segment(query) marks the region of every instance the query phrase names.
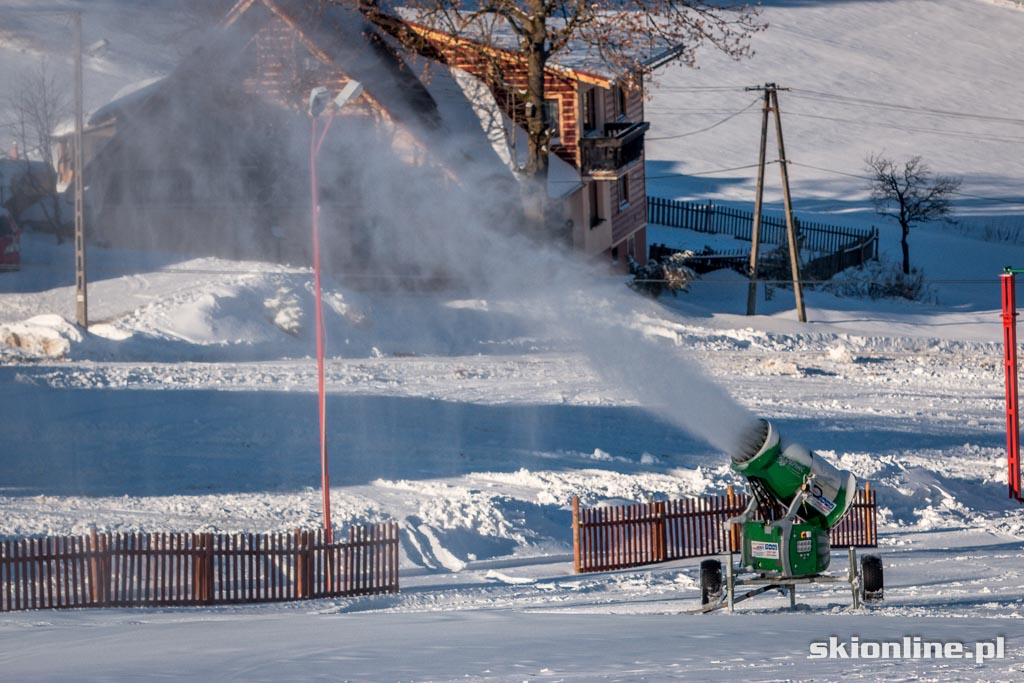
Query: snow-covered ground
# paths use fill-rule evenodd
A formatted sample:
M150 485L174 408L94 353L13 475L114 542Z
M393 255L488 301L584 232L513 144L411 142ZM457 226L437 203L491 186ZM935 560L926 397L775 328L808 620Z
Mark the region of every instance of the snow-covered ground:
M918 227L911 237L911 259L924 268L936 296L932 303L878 301L807 291L808 325L797 323L789 290L759 296L757 317L745 317L746 282L731 273L709 273L686 294L650 305L613 278L592 276L593 294L544 309L532 289L388 295L327 284L328 410L333 516L338 525L393 518L401 524L401 594L257 607L19 613L0 617L0 669L5 680L119 680L153 677L253 680L833 680L841 675L882 680L1015 680L1024 672L1024 509L1007 499L998 274L1006 264L1024 264L1024 245L984 240L972 229ZM80 533L92 525L111 530L272 531L319 525L320 503L311 272L306 268L91 248L89 333L74 328L71 245L31 233L23 241L23 269L0 279L0 537ZM593 505L720 492L738 481L728 470L719 418L693 424L706 406L769 417L788 435L873 484L882 508L881 549L886 571L886 602L855 612L841 587L806 589L792 614L786 597L770 594L742 604L735 614L696 615L698 560L589 575L573 575L569 504L573 494ZM756 162L757 107L707 133L665 142L653 138L708 126L729 113L680 117L687 107L727 107L696 98L756 96L707 88L765 82L920 108L1012 118L1023 108L1013 54L1024 16L1013 4L972 0L816 2L765 2L770 29L756 38L756 59L738 65L710 57L702 71L666 74L650 105L649 171L696 172ZM964 192L1007 201L964 200L961 213L1016 220L1024 167L1005 140L1020 123L953 117L968 137L916 131L951 124L948 117L900 110L897 123L851 137L848 122L786 118L789 155L808 164L857 174L867 152L922 153L937 172L965 174ZM998 660L813 660L810 643L829 638L872 640L988 641L1005 637L1005 658ZM861 181L801 167L792 174L799 212L830 212L828 221L882 225L884 255L896 255L895 230L871 214ZM752 170L720 182L675 177L652 183L651 194L741 202L752 198ZM609 367L623 339L637 345L626 376ZM99 23L123 3L94 4ZM27 39L4 34L5 56ZM832 570L846 572L846 553L836 551Z

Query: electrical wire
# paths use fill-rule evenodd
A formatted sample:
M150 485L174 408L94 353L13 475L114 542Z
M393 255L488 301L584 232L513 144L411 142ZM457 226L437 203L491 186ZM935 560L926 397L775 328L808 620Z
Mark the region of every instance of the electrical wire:
M750 165L690 173L677 173L658 175L650 175L644 176L648 180L652 180L681 177L689 177L709 175L753 168L757 168L760 164L750 164ZM766 162L766 165L778 163L778 160Z
M701 129L674 135L658 137L649 137L645 139L650 142L676 139L690 136L709 131L723 124L745 112L763 99L759 97L753 100L752 102L742 109L731 114L711 125Z
M798 162L792 160L788 160L789 164L838 175L869 181L873 178L871 176L855 174ZM998 203L1004 203L1012 205L1020 205L1024 204L1024 198L1018 200L1014 200L995 197L988 197L957 191L953 191L949 194Z
M791 88L790 92L795 96L804 98L840 102L847 104L898 111L912 112L941 117L976 120L1017 125L1024 125L1024 119L1020 118L990 115L905 105L818 91L795 88Z
M739 85L733 86L658 86L651 89L657 92L663 91L670 92L742 92L746 90L746 86Z
M947 137L951 137L974 140L980 140L1018 144L1024 143L1024 138L999 136L961 131L953 131L941 129L911 126L859 119L852 119L799 112L789 109L785 111L786 116L824 120L863 126L901 130L910 132L933 133Z

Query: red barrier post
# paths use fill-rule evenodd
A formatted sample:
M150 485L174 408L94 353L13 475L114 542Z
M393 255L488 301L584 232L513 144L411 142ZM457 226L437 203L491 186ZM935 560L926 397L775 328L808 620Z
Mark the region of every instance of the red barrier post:
M1020 461L1019 409L1019 397L1017 373L1016 331L1015 275L1017 271L1008 268L1000 277L1002 289L1002 310L1004 353L1004 366L1006 382L1007 447L1009 496L1023 503Z

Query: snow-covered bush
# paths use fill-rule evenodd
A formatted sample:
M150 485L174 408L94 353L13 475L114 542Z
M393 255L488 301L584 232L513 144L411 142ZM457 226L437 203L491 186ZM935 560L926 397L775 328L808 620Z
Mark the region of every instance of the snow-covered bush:
M933 303L937 302L937 293L926 283L923 271L918 268L912 268L910 274L904 274L899 264L891 261L875 260L855 268L849 268L837 274L821 288L838 296L867 297L872 299L897 298Z
M688 292L689 284L698 275L686 265L686 260L694 256L694 252L689 251L675 253L661 261L649 260L645 266L640 266L631 257L629 261L630 271L634 278L630 285L636 291L647 294L655 298L659 297L663 291L669 290L675 297L679 291Z
M302 329L303 313L300 300L294 291L286 287L279 287L275 296L265 299L264 305L271 320L279 329L293 336L299 335Z

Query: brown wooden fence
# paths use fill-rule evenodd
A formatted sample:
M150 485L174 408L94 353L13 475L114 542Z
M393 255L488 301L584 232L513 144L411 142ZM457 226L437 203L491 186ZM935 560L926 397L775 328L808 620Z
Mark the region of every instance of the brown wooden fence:
M726 524L728 519L741 513L749 502L748 494L734 493L731 487L726 495L610 507L581 509L577 496L573 498L574 569L577 573L614 570L685 558L713 555L739 550L739 529ZM830 533L832 545L838 547L877 547L877 507L875 493L867 484L864 490L858 490L848 513Z
M253 603L398 592L398 529L394 521L382 524L349 528L348 538L327 543L322 530L272 534L154 533L95 533L85 536L27 539L0 543L0 612L46 608L96 607L180 606Z
M727 234L749 242L752 238L754 213L740 209L715 205L709 201L705 204L687 202L648 196L647 201L648 223L683 228L699 232ZM802 249L818 254L831 254L847 248L852 243L869 243L877 249L877 231L873 228L868 230L849 228L802 220L794 216ZM784 215L762 214L760 226L760 240L762 244L787 244L787 227Z

